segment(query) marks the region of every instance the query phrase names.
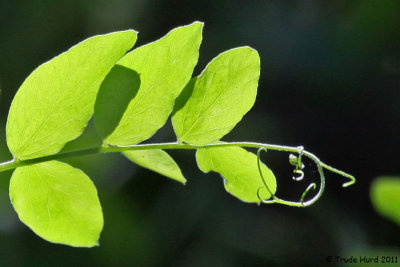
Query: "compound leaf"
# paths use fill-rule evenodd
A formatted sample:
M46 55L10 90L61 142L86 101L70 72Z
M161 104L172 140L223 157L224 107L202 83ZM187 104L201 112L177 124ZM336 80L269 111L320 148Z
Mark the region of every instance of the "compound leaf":
M378 177L371 186L370 194L372 203L375 209L379 214L396 223L400 225L400 177Z
M239 147L216 147L214 148L208 148L198 149L196 155L197 164L202 171L206 173L212 171L220 173L224 179L224 185L227 192L245 202L252 202L259 203L260 201L257 195L257 191L263 184L258 170L257 161L257 156ZM267 184L272 193L275 193L276 189L276 182L275 177L271 170L262 163L261 168ZM261 190L263 199L268 199L271 195L265 190Z
M163 126L171 113L176 99L190 78L198 59L198 52L202 37L202 30L203 24L198 21L190 25L176 28L159 40L136 49L129 53L119 62L117 66L122 66L137 72L140 76L140 87L135 96L128 104L124 113L118 120L118 124L115 128L113 132L106 136L103 136L105 143L116 145L126 145L135 144L151 137L157 130ZM95 120L96 126L102 123L99 116L95 113ZM102 101L106 104L114 105L106 101ZM123 90L116 87L115 90ZM104 104L103 109L107 107Z
M97 93L103 79L114 65L135 43L137 36L134 31L130 30L92 37L78 44L67 51L40 66L31 73L21 86L14 98L10 108L7 123L7 145L16 159L29 159L56 153L69 141L80 135L92 114Z
M175 109L172 119L174 130L180 142L184 142L196 145L203 145L215 142L231 131L253 105L255 101L260 71L260 60L257 51L248 47L240 47L223 52L211 61L201 75L192 79L185 88L182 94L177 100Z
M51 161L28 166L18 167L13 173L10 184L10 198L15 210L18 214L20 220L33 230L40 237L51 242L80 247L91 247L97 244L103 225L103 217L100 203L98 198L96 189L90 178L80 170L74 168L68 164L56 161Z
M123 153L127 158L138 165L158 173L162 175L170 178L185 184L186 180L183 175L179 167L173 159L165 151L161 150L137 150L135 151L127 151Z

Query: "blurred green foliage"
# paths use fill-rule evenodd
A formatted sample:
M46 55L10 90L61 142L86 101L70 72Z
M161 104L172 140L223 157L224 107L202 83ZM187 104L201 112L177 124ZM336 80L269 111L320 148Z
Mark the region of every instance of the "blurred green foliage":
M203 1L127 0L23 1L1 1L0 6L0 84L2 90L0 108L0 127L4 127L9 107L16 90L35 67L64 51L79 41L96 34L131 28L139 31L138 46L155 40L172 28L196 20L205 21L204 38L194 76L217 54L232 47L248 45L258 50L261 57L261 78L255 107L225 140L249 140L303 146L319 155L321 159L355 175L358 180L354 187L342 191L340 177L328 174L326 195L315 205L304 210L278 206L252 206L242 203L225 193L219 175L203 175L195 165L194 153L188 151L172 153L188 181L186 186L181 186L147 170L136 167L119 155L96 155L67 161L88 174L97 186L106 219L100 247L90 250L80 250L48 244L20 225L8 199L9 172L0 174L0 262L2 266L107 265L132 266L320 266L326 264L326 255L349 255L356 249L366 252L378 247L398 253L400 227L378 215L370 204L369 189L373 178L382 174L400 174L398 138L400 134L400 26L400 2L396 0L316 1L271 1L207 0ZM277 193L288 198L297 197L309 180L299 184L293 183L286 154L267 152L263 160L275 173L279 187ZM91 134L93 127L89 126L84 134L69 147L98 141ZM6 145L4 128L0 132L0 161L11 159ZM173 132L172 127L156 134L152 141L172 141ZM315 169L305 162L309 179L316 178Z
M372 203L375 209L379 214L388 219L399 225L400 225L400 177L379 177L374 180L371 186L371 190L370 194Z

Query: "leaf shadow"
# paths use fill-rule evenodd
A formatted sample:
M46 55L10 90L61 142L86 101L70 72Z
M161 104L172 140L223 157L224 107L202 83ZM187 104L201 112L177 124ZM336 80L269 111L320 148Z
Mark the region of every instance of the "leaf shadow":
M191 96L193 92L197 77L194 77L189 81L178 97L175 102L172 114L172 116L174 116L176 112L177 112L185 106L188 100Z
M96 128L102 138L104 139L112 133L118 125L124 113L132 99L135 97L139 89L141 81L140 76L137 72L133 70L120 65L115 65L103 81L100 87L96 100L94 110L95 110L94 119Z

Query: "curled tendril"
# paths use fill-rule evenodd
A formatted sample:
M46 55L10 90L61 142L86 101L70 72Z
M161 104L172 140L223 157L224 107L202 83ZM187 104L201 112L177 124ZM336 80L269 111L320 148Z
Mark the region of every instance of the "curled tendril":
M289 157L289 163L294 166L295 166L295 168L293 172L295 174L300 174L297 176L292 176L292 179L295 181L299 181L303 180L304 176L304 172L300 169L304 169L304 165L301 160L303 155L304 147L300 146L298 147L299 151L299 155L298 157L293 154L290 154Z
M304 172L301 170L295 169L293 172L293 173L298 174L300 175L298 176L292 176L292 179L295 181L299 181L303 180L304 176Z
M325 186L325 177L323 172L323 168L333 172L337 173L346 177L350 179L350 181L343 183L343 187L349 186L355 183L355 178L352 176L327 165L319 160L315 155L309 152L305 151L303 147L299 146L295 152L299 155L290 154L289 159L289 163L295 167L293 174L299 174L299 176L292 176L293 180L297 181L301 181L304 177L304 172L301 170L304 168L304 164L302 162L302 156L305 156L314 161L317 167L319 173L320 179L320 184L318 192L309 200L304 200L310 191L315 191L317 187L316 183L311 183L302 194L299 202L287 201L276 197L269 187L262 172L261 167L261 161L260 157L261 151L267 151L267 148L263 147L260 147L257 152L257 163L259 172L263 185L259 187L257 191L257 195L259 199L262 203L268 204L277 203L292 206L301 207L305 207L309 206L313 204L322 196ZM267 200L261 197L261 188L265 188L269 192L270 196Z
M303 193L300 199L300 202L304 208L304 200L309 191L314 190L315 190L317 186L316 185L315 183L311 183Z

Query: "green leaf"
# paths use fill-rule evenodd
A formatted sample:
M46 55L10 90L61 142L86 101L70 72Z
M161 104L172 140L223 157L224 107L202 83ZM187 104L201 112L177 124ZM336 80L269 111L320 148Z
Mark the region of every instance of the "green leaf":
M182 174L180 168L172 158L165 151L161 150L137 150L135 151L127 151L123 153L127 158L138 165L158 173L162 175L170 178L185 184L186 180Z
M371 184L370 194L372 203L375 209L379 214L396 223L400 225L400 177L379 177Z
M139 73L141 82L140 87L135 97L129 102L124 113L121 118L117 118L119 123L112 133L104 137L105 143L116 145L126 145L135 144L149 138L160 128L164 125L173 109L175 100L190 79L194 68L198 59L198 51L202 37L202 30L203 24L198 21L190 25L177 28L168 33L167 35L159 40L136 49L125 56L118 64ZM109 101L102 100L100 94L98 101L102 101L102 109L107 109L115 105ZM104 124L101 117L95 114L95 119L96 127ZM124 89L116 86L115 91ZM115 121L111 124L115 125Z
M257 191L263 184L258 170L257 161L257 156L239 147L217 147L215 148L206 148L197 150L196 156L197 164L202 171L206 173L210 171L218 172L223 176L225 189L234 196L245 202L252 202L259 203L260 201L257 195ZM272 193L275 193L276 189L276 182L275 177L271 170L262 163L261 167L264 177ZM263 199L268 199L271 195L265 190L261 191Z
M92 114L97 93L103 79L114 65L134 44L137 36L133 30L118 32L96 36L83 41L66 52L39 66L23 83L15 96L10 108L7 124L7 143L12 153L16 159L29 159L56 153L69 141L80 135Z
M101 207L94 184L81 170L74 168L68 164L56 161L50 161L43 163L17 168L13 173L10 184L10 198L15 210L18 214L20 220L33 230L40 237L51 242L64 244L79 247L91 247L97 244L103 225L103 217Z
M203 145L215 142L231 131L253 105L255 101L260 71L260 60L257 51L248 47L241 47L226 51L212 60L200 76L193 78L183 91L182 95L178 98L174 113L172 117L172 121L175 132L180 142L184 142L196 145Z

